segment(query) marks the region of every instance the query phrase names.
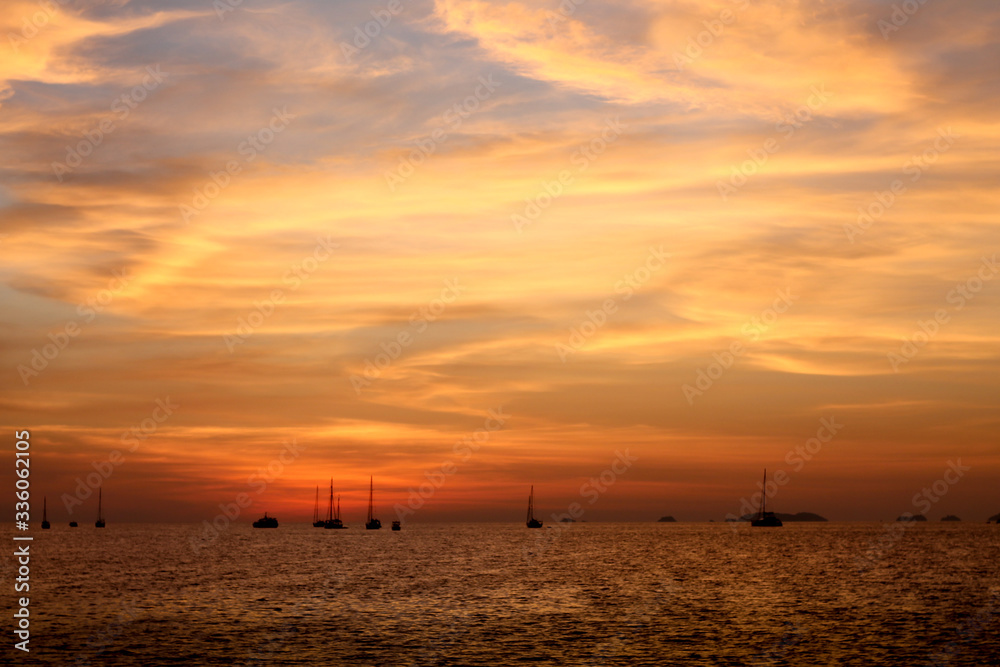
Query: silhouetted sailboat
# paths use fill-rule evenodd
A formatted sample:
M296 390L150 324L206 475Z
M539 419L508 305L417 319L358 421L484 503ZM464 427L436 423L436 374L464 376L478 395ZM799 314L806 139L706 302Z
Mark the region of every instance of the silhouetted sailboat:
M105 521L103 517L102 508L102 489L99 488L99 506L98 517L95 523L95 528L105 528Z
M325 527L325 522L319 518L319 511L318 488L319 488L317 484L316 491L316 495L314 511L313 524L312 522L313 527Z
M532 485L529 497L526 526L529 528L540 528L544 525L542 522L534 518L533 513L533 487Z
M751 526L768 527L780 527L784 525L779 518L772 512L766 512L766 468L764 471L764 482L761 491L762 494L760 507L757 516L751 520Z
M254 528L278 528L278 520L273 517L268 517L267 513L265 512L264 516L256 521L252 524Z
M74 528L78 527L78 523L75 521L71 521L70 523L69 521L69 526Z
M346 529L340 517L340 512L339 497L338 495L336 509L334 505L332 480L331 478L330 491L330 496L327 517L324 526L328 529Z
M368 511L366 525L366 529L370 530L375 529L381 529L381 524L380 519L374 518L373 505L373 477L370 480L370 491Z
M43 518L41 524L41 529L50 529L50 523L47 519L47 498L43 497Z

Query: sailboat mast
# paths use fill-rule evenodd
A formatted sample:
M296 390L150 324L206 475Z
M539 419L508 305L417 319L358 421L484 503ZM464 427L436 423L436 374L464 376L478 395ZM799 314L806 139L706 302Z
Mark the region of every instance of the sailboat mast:
M527 514L527 521L530 521L533 517L533 485L532 485L529 496L529 500Z
M333 514L333 490L332 479L331 477L330 486L330 492L328 509L327 518L328 521L332 521L334 517Z
M371 522L373 518L373 477L370 477L370 491L367 522Z

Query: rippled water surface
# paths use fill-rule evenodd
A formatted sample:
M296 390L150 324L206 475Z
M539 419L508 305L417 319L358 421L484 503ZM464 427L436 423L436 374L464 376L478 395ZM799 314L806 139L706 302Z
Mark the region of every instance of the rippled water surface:
M288 523L273 531L236 525L211 544L194 525L110 525L105 529L56 527L33 533L31 572L32 650L30 656L3 649L11 664L161 664L496 665L518 664L639 665L1000 665L1000 526L981 524L912 525L893 532L895 524L790 524L778 530L719 524L576 524L531 530L511 524L407 525L402 531L326 530ZM8 620L15 598L8 583L3 602ZM12 582L14 564L10 554L3 561L5 581ZM11 545L11 527L4 528L4 539Z

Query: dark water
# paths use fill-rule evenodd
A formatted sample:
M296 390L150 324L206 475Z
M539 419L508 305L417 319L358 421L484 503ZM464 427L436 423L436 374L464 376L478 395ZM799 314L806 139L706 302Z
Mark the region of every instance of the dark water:
M510 664L641 665L1000 665L1000 525L930 524L900 528L895 524L790 524L778 530L719 524L575 524L532 530L510 524L408 525L402 531L324 530L301 524L266 530L235 526L214 543L202 542L197 526L111 525L102 531L89 526L32 532L31 654L12 651L10 638L2 653L4 664L142 664L506 665ZM5 618L12 618L14 563L9 554L3 561ZM10 525L1 536L12 545Z

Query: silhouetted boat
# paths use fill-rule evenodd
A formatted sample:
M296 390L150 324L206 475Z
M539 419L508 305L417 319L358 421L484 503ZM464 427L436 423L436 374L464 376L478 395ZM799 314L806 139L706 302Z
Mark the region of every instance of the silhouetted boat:
M71 521L70 523L69 521L69 526L74 528L77 527L78 527L78 523L75 521Z
M394 520L393 522L392 520L391 530L394 531L400 531L401 529L401 522L398 520Z
M540 528L544 525L542 522L534 518L533 513L533 487L532 485L529 497L526 526L529 528Z
M103 517L102 510L102 489L99 488L99 506L98 517L95 523L95 528L105 528L105 521Z
M751 520L751 526L764 527L779 527L783 526L782 521L772 512L766 512L766 468L764 471L764 483L761 489L762 494L760 507L757 516Z
M373 503L373 478L370 478L370 491L368 511L366 524L366 529L370 530L375 529L380 529L381 527L380 519L374 518Z
M316 491L316 495L314 511L313 524L312 522L313 527L325 527L325 522L319 518L319 511L318 488L319 488L317 484Z
M278 528L278 520L273 517L268 517L267 513L265 512L264 516L260 519L256 521L252 524L254 528Z
M50 529L50 523L47 519L47 498L43 497L43 518L41 524L41 529Z
M328 529L343 529L347 528L343 523L340 517L340 509L339 496L338 496L336 508L335 509L333 498L333 489L332 480L331 478L330 491L330 497L328 509L327 518L323 526Z

